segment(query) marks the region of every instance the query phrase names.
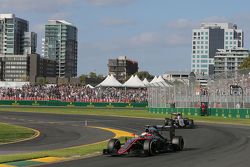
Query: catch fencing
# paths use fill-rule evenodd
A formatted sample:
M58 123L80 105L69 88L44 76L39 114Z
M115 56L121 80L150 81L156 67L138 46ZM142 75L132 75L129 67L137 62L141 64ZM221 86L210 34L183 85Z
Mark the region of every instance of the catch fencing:
M151 108L199 108L203 102L208 105L209 108L216 108L239 109L244 109L250 108L250 70L243 70L235 72L227 72L214 75L208 77L207 82L207 86L201 86L200 82L193 78L186 79L178 79L173 82L159 83L153 83L148 86L148 107Z

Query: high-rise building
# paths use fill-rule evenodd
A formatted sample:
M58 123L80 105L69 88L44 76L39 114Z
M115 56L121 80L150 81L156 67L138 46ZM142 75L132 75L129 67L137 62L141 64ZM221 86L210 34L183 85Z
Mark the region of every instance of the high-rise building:
M130 77L130 75L132 75L138 72L138 62L127 59L127 57L125 56L121 56L116 59L109 59L108 62L108 66L109 74L113 74L116 79L123 82L124 81Z
M8 55L0 54L0 80L3 81L16 81L14 82L22 81L26 81L35 82L37 77L56 77L56 61L50 59L44 58L37 54L33 54L15 55Z
M214 72L214 57L217 50L218 49L225 49L242 48L244 45L244 35L242 30L241 29L237 29L237 25L230 23L202 23L200 29L193 29L192 36L192 63L191 70L197 74L202 74L206 75L213 74Z
M214 58L214 72L215 74L224 73L229 73L231 74L238 70L239 65L243 62L245 58L249 57L249 50L242 48L238 48L240 49L218 49Z
M37 34L34 32L25 32L24 35L23 49L23 53L26 54L34 54L36 53L37 43Z
M29 62L30 58L29 54L36 54L37 39L37 35L33 32L29 32L29 24L26 20L16 17L15 14L0 14L0 79L4 81L28 81L30 76L30 64Z
M188 80L190 72L184 71L170 71L166 72L164 75L163 73L163 78L166 80L170 81L181 80Z
M77 28L70 23L63 20L49 20L49 23L45 25L45 36L43 44L44 44L43 48L43 52L42 55L51 59L53 59L57 61L58 62L57 67L57 76L62 77L73 77L77 76Z
M45 57L45 38L42 38L42 52L41 56L44 57ZM47 55L46 57L48 57Z
M0 14L0 54L9 55L20 55L24 54L24 47L25 41L24 43L25 36L25 32L28 32L29 30L29 25L28 21L24 20L20 18L15 17L15 15L13 14Z

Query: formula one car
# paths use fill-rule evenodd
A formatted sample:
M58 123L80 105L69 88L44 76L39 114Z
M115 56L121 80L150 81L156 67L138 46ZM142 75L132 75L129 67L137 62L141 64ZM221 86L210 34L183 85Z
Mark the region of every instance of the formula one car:
M183 150L184 145L184 141L182 137L180 136L175 136L175 128L172 126L160 126L156 125L158 126L147 126L147 127L143 133L137 137L133 138L130 139L123 144L121 144L119 140L114 138L109 140L107 147L107 149L104 149L103 152L104 155L108 155L115 156L132 154L133 155L139 155L152 156L157 154L166 152L171 151L179 151ZM167 139L167 132L169 132L169 136Z
M187 118L183 118L181 113L172 113L171 116L171 118L165 118L164 124L165 126L169 126L170 125L175 127L176 128L194 128L194 121L191 119Z

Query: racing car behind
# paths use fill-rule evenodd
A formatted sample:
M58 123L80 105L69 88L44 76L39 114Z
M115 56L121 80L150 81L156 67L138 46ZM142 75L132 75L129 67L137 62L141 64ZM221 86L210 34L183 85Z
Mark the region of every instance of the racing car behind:
M176 128L194 128L195 126L194 127L194 123L193 119L189 119L189 118L182 117L182 113L171 113L171 117L169 118L165 118L164 125L166 126L170 126L170 125L175 127Z

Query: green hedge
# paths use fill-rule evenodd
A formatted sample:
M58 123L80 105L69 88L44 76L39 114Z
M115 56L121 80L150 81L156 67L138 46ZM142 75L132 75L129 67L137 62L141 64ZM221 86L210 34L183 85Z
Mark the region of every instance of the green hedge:
M45 101L30 101L22 100L18 101L10 100L1 100L0 103L0 105L12 105L37 106L63 106L74 107L74 106L81 107L122 107L136 107L143 108L147 107L148 103L117 103L99 102L64 102L55 100Z

